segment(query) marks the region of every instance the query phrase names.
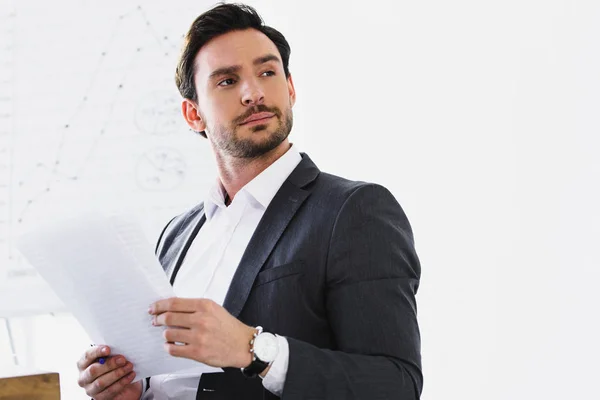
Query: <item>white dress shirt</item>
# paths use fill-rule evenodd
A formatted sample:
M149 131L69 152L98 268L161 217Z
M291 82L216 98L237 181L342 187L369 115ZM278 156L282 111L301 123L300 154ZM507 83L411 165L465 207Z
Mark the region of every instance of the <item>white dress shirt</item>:
M301 157L296 147L292 145L288 151L246 185L237 193L229 206L225 206L225 192L219 179L210 190L204 203L206 220L189 249L174 283L174 291L178 297L197 298L208 298L222 305L234 274L245 250L266 209L283 183L300 162ZM164 400L168 399L195 400L201 374L194 368L176 373L153 376L150 380L150 388L141 396L143 400ZM283 390L289 362L289 348L287 340L278 335L279 351L269 371L263 380L263 387L279 397ZM144 391L146 385L143 379Z

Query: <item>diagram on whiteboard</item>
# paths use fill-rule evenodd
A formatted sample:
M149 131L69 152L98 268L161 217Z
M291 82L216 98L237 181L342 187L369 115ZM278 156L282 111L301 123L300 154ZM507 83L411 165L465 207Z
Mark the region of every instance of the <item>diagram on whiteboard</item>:
M0 282L14 284L37 276L15 249L14 240L21 232L31 229L55 210L67 207L68 202L84 192L117 207L120 202L129 207L134 206L146 220L150 241L170 218L200 200L207 186L214 178L214 165L206 142L190 132L181 115L181 100L174 83L174 71L186 23L169 21L169 10L140 5L101 7L84 4L64 15L60 3L31 5L0 0L0 172Z
M181 103L179 96L175 96L171 91L166 91L162 92L156 92L144 97L137 106L135 114L135 120L137 128L143 132L156 135L168 135L176 132L180 126L181 119L180 112Z
M174 149L160 148L148 151L139 159L136 171L137 184L143 189L150 190L160 190L162 191L175 189L184 181L186 169L186 164L184 158L180 152Z

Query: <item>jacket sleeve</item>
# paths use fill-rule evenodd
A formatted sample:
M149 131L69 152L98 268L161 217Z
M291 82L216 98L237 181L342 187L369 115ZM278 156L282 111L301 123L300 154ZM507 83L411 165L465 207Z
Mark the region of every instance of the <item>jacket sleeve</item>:
M420 340L415 297L420 280L420 264L415 251L411 227L402 209L391 193L382 186L369 184L358 188L348 197L338 214L330 240L327 269L326 308L337 346L335 350L321 349L302 341L288 337L290 354L288 371L282 396L283 400L304 399L383 399L415 400L420 398L423 381L421 369Z

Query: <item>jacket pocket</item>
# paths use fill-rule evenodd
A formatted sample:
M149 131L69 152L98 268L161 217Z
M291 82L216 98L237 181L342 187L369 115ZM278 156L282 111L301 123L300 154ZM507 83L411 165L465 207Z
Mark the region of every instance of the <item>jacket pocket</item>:
M290 276L295 275L302 274L304 269L304 262L301 260L296 261L267 269L259 273L255 281L254 286L258 286L277 280Z

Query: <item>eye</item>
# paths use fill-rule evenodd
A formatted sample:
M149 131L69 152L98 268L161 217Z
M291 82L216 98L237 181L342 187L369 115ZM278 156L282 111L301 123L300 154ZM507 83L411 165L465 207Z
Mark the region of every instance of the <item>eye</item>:
M229 86L236 82L235 81L235 80L231 78L229 78L219 82L217 85L220 86L224 87L225 86Z
M262 75L269 74L265 76L274 76L275 74L275 72L273 71L266 71L261 74Z

